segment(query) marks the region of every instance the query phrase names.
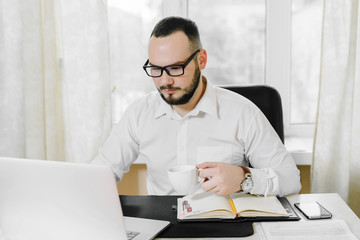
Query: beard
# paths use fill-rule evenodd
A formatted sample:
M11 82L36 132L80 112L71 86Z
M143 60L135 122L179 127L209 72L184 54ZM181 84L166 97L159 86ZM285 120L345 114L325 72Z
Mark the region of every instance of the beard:
M189 87L183 89L184 93L183 95L175 99L171 93L167 98L161 93L161 90L168 89L179 89L181 88L176 88L171 85L163 86L162 85L158 91L159 91L162 98L165 102L171 105L182 105L188 103L193 96L198 87L199 86L201 73L199 68L197 64L196 63L196 67L191 84Z

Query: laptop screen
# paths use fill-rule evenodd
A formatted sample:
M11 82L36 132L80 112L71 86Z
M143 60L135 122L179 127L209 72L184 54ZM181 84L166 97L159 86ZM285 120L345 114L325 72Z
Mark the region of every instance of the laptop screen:
M89 240L108 239L126 239L123 217L113 173L108 167L85 164L70 163L40 160L5 158L0 158L0 228L7 239L26 239L47 240L51 239L72 240L85 239Z

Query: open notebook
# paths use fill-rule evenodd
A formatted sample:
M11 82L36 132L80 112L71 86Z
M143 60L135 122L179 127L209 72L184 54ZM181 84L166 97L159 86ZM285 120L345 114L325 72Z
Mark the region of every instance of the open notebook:
M126 230L130 232L129 236L135 240L150 239L154 237L168 225L169 221L164 221L124 217L122 211L113 174L109 167L86 164L69 163L41 160L6 158L0 158L0 228L5 239L52 240L65 240L80 239L95 240L102 239L127 240Z
M213 220L211 221L237 220L235 219L258 221L271 221L282 220L291 221L300 219L289 204L286 198L281 198L274 196L262 197L241 193L236 193L226 196L222 196L209 192L202 192L186 196L178 199L177 204L177 219L180 221L206 221Z

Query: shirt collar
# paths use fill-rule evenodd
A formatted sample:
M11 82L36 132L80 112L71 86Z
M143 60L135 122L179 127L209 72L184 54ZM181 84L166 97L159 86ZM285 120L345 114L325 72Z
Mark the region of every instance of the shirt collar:
M188 114L191 115L196 115L200 112L208 113L209 114L214 116L215 117L219 118L217 110L217 105L216 90L214 86L209 82L205 76L202 76L203 80L206 84L206 89L203 96L202 97L195 108Z
M158 118L164 115L173 115L173 110L171 106L164 101L160 95L160 93L157 94L157 98L158 106L156 112L155 110L154 118Z
M216 117L219 118L217 110L217 106L216 91L214 86L209 82L205 76L202 76L202 82L203 80L206 84L206 88L204 94L196 106L192 111L187 114L189 116L193 116L198 115L200 111L201 112L207 113ZM156 111L155 110L154 118L158 118L164 115L168 115L171 117L176 117L176 113L171 106L172 105L167 104L161 97L159 93L157 96L158 100L158 107Z

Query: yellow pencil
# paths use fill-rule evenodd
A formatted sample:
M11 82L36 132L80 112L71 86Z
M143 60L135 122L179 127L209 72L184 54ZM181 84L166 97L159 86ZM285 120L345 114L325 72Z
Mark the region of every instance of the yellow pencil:
M237 213L237 212L232 199L231 199L229 195L227 195L227 197L231 206L232 210L236 215Z

